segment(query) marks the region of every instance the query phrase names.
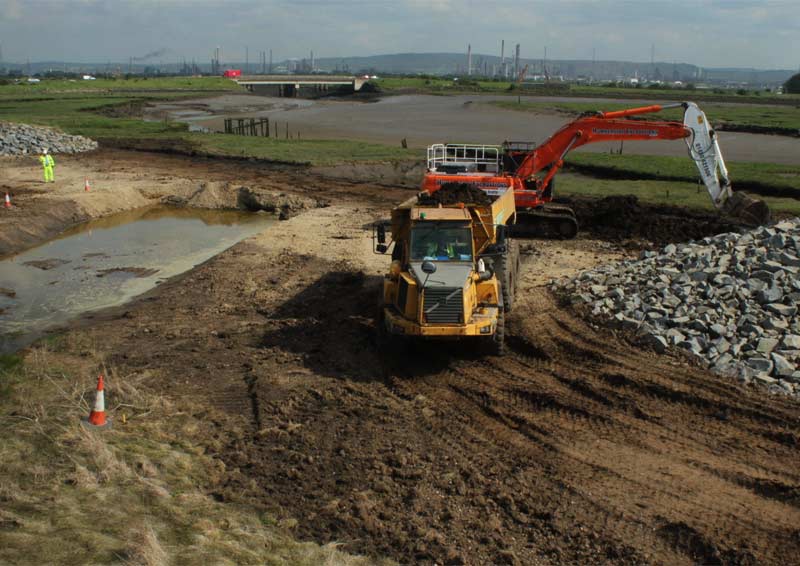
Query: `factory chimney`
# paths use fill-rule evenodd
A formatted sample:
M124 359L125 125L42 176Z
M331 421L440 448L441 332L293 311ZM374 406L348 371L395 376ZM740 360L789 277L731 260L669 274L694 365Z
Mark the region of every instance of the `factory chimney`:
M504 40L501 40L501 58L500 73L505 77L506 75L505 68L505 64L504 45L505 44Z
M472 61L471 48L471 44L468 44L467 59L467 75L471 75L472 73Z

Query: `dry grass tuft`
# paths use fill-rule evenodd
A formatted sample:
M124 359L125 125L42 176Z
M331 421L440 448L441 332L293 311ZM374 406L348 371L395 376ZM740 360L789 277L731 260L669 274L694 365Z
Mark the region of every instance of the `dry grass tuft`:
M161 543L153 527L149 524L137 524L128 534L127 560L124 563L130 566L162 566L168 563L168 555Z
M80 450L87 455L100 483L129 478L133 473L125 461L117 457L116 450L108 444L106 435L101 432L86 429L77 425L79 429Z
M67 483L85 491L92 491L96 489L99 484L97 476L81 464L76 463L73 473L67 477L66 482Z

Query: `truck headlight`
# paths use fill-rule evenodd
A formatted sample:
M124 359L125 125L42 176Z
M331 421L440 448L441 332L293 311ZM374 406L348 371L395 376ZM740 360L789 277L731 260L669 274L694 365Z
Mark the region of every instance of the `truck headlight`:
M480 334L490 334L491 332L491 325L487 325L480 328Z

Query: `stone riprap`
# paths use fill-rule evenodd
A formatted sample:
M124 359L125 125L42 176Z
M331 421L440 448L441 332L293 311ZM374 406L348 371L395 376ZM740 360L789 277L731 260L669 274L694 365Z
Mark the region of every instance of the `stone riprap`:
M6 122L0 122L0 156L39 154L46 148L51 154L78 153L97 149L98 145L96 141L82 136L76 136L65 134L51 128Z
M667 245L659 251L643 251L638 260L629 260L584 272L575 278L554 281L553 286L558 292L566 294L574 303L585 304L592 316L603 319L615 326L636 332L644 342L660 353L673 346L685 350L719 374L765 385L771 392L800 396L800 322L797 315L800 304L800 218L741 233L727 233L687 243Z

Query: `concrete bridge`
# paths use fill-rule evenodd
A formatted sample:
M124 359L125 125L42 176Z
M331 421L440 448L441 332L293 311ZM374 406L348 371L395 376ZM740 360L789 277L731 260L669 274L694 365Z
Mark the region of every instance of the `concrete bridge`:
M233 79L239 84L256 93L269 96L290 97L297 97L310 96L331 90L344 89L353 92L358 91L368 79L352 76L330 75L248 75Z

